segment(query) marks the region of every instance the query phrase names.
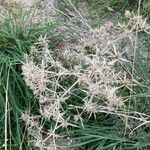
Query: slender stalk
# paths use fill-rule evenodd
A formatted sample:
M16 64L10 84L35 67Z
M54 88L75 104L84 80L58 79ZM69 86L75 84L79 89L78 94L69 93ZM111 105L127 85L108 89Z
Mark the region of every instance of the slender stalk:
M8 118L8 93L9 79L10 68L9 66L7 77L7 83L5 93L6 93L5 97L6 95L5 100L6 100L5 103L5 150L7 150L7 143L8 139L7 134L7 126L8 122L7 124Z

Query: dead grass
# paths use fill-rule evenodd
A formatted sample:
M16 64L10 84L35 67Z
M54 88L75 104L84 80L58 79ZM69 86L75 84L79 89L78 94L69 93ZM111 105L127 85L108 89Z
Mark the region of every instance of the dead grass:
M69 99L77 86L86 96L82 99L83 105L81 106L75 105L67 106L67 109L75 110L74 117L78 120L82 121L82 114L86 112L89 118L93 115L96 117L99 113L103 113L120 116L126 123L125 127L129 127L127 122L128 118L142 122L133 129L133 131L145 124L149 123L149 116L140 112L133 112L128 110L129 106L125 104L131 100L129 99L125 99L117 94L120 88L125 86L132 92L132 87L136 82L132 75L134 73L126 71L126 62L130 63L130 61L124 58L124 53L119 50L124 39L130 39L132 44L136 42L136 32L145 31L149 28L149 24L146 23L146 20L143 20L141 16L132 14L128 11L126 11L124 16L130 19L127 24L117 24L117 33L112 33L112 28L114 28L114 24L110 22L105 24L98 29L90 30L86 32L90 32L91 36L79 39L79 47L73 47L70 42L63 46L63 49L57 49L56 53L49 49L48 42L48 37L40 37L37 42L32 47L29 55L26 55L26 62L23 63L22 69L24 78L27 84L33 91L39 103L41 116L47 119L52 119L55 121L55 125L53 129L52 143L55 145L53 149L57 149L58 146L54 135L57 130L61 128L67 128L70 126L76 126L70 122L71 116L68 116L67 111L62 107ZM39 143L44 142L44 139L39 140L35 135L33 144L41 149L47 144L40 145L34 143ZM66 88L63 83L67 81L70 76L75 81ZM45 147L46 149L52 148L51 144ZM67 61L68 67L65 66L64 61ZM131 74L130 78L127 78L127 74ZM137 114L141 114L141 116L137 118ZM119 66L120 71L116 71ZM76 112L79 108L80 113ZM113 66L118 66L117 69ZM86 50L89 49L90 53Z

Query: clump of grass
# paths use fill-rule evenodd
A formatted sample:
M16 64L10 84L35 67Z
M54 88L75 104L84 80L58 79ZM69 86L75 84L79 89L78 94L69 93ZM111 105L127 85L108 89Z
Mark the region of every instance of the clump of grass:
M27 137L25 137L25 128L24 124L21 119L21 113L25 111L30 111L34 113L39 113L37 109L39 105L35 101L32 91L27 87L21 75L22 71L21 70L21 63L24 59L24 53L28 53L32 44L36 42L37 38L41 35L47 34L51 39L49 43L52 49L58 46L63 37L59 31L60 25L54 21L49 20L49 22L42 23L36 22L29 22L30 18L32 15L30 11L20 10L19 14L15 14L13 9L11 10L14 6L2 5L6 12L7 12L0 21L0 67L1 71L0 76L1 79L0 84L1 84L0 89L0 115L1 121L0 119L1 124L0 129L0 147L7 149L7 148L18 149L31 149L32 147L28 142ZM9 8L8 11L4 8ZM18 8L13 8L16 9Z
M75 142L69 143L69 147L80 147L84 149L110 149L117 149L121 148L126 149L138 149L147 148L149 145L146 130L141 128L149 126L150 116L140 108L135 110L133 95L138 93L137 88L139 85L144 91L146 87L144 84L139 82L136 73L136 64L137 36L140 32L149 33L150 25L140 16L138 10L138 15L133 14L128 11L125 12L125 17L129 19L127 24L118 24L117 28L120 32L119 33L118 38L105 39L107 34L109 38L109 25L107 24L99 28L99 30L93 30L90 39L93 43L85 44L85 40L79 47L70 48L67 44L60 48L53 51L49 48L48 40L47 36L40 37L37 42L32 47L30 53L26 57L26 61L24 62L22 67L24 78L27 84L33 92L39 102L40 118L38 121L39 127L35 128L35 134L40 132L40 136L33 135L31 131L34 126L34 121L28 122L30 119L30 115L24 114L22 117L28 126L28 134L32 136L33 140L32 144L40 149L46 148L47 149L51 148L52 149L62 148L64 147L57 142L63 139L61 130L62 132L65 128L70 138L74 138ZM120 51L119 49L124 39L130 40L130 52L125 59L126 51ZM46 135L46 139L50 137L49 144L44 139L43 131L51 130L53 134ZM96 126L100 124L104 127L102 131L94 129L95 132L91 132L96 124ZM50 128L48 127L44 130L43 118L46 119L50 124ZM107 123L111 124L114 128L108 128ZM106 40L104 47L102 41ZM143 133L142 138L137 137ZM135 136L135 131L139 135ZM121 94L122 90L126 91ZM77 126L81 127L76 130ZM100 120L102 116L104 120ZM93 125L93 121L97 123ZM73 144L78 141L80 143ZM104 36L101 36L103 31ZM87 124L92 124L91 127ZM23 116L29 116L26 118ZM41 144L35 144L43 142Z

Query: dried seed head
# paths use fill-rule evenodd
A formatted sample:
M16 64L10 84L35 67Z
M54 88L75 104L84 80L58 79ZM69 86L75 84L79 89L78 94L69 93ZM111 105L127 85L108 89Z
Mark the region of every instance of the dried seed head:
M124 15L125 15L126 18L131 18L131 14L129 10L126 10Z
M41 92L45 90L46 79L46 75L44 71L45 70L43 70L36 65L33 61L28 61L25 63L23 63L22 68L22 73L26 82L27 85L32 89L35 94L39 94L37 93Z
M37 117L33 116L30 116L30 115L26 113L22 113L21 119L25 122L27 126L33 127L37 127L39 124L37 120L38 120Z

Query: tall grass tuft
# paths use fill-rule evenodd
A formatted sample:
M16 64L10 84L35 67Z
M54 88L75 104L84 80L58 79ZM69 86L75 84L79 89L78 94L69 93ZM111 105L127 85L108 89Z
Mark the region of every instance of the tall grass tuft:
M0 146L3 150L3 147L13 149L32 149L28 143L28 137L25 136L25 127L21 119L21 114L26 111L29 111L34 113L38 113L38 105L36 102L32 92L26 85L21 75L22 71L21 70L21 62L24 61L24 54L29 52L31 45L36 42L36 41L39 36L47 34L51 40L49 43L52 49L57 46L62 39L62 35L58 32L59 30L59 25L51 22L48 22L44 24L38 23L33 23L29 25L27 23L29 15L30 16L29 12L23 12L17 17L20 21L19 24L14 21L16 21L16 16L10 12L2 19L0 21L0 67L1 72L0 75L0 116L1 120L0 121ZM8 134L6 136L4 131Z

